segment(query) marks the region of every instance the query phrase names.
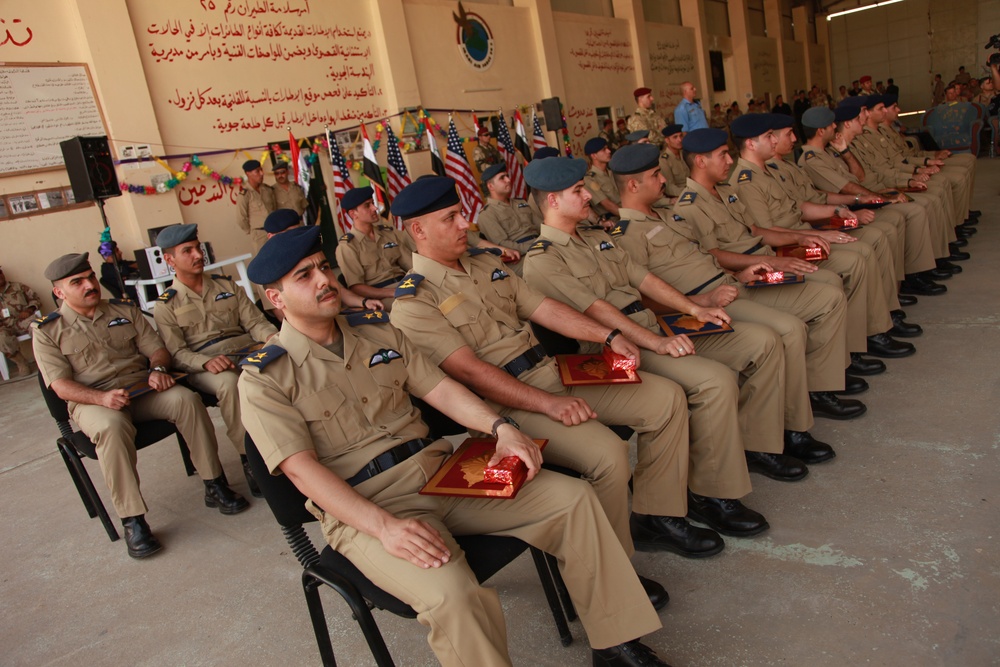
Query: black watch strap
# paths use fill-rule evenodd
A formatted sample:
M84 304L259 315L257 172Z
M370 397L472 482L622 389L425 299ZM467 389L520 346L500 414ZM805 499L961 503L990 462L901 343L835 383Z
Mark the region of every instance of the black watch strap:
M612 342L616 337L622 333L620 329L614 328L608 335L605 341L605 346L610 346Z
M514 428L519 429L519 426L516 421L511 418L510 416L498 418L492 425L491 430L492 437L495 438L497 437L497 431L499 427L505 424L511 424Z

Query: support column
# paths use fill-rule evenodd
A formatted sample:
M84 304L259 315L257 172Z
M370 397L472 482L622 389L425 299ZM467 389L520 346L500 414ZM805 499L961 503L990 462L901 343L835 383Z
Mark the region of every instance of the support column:
M746 0L728 0L728 10L736 74L736 88L737 96L745 103L748 94L754 94L749 39L750 34L748 13Z
M554 97L565 98L565 84L561 68L554 23L551 0L513 0L513 6L527 8L530 13L531 38L538 47L538 67L543 97Z
M711 74L711 65L707 38L707 23L704 8L704 0L680 0L680 9L682 26L694 28L695 48L695 58L698 66L699 76L697 86L703 100L708 102L702 105L710 114L712 106L715 102Z
M793 36L794 40L803 44L805 61L807 64L805 68L806 80L806 90L810 89L813 84L812 70L808 63L812 63L813 53L816 47L815 43L810 38L808 12L805 6L793 7Z
M764 0L765 28L767 36L776 40L777 47L780 89L781 94L785 100L790 99L785 70L785 59L781 20L781 11L779 0Z
M615 18L626 19L629 23L629 29L633 60L635 64L635 87L652 84L652 72L649 54L648 38L645 26L644 14L641 0L613 0L613 9Z
M385 82L386 107L392 112L407 107L414 107L420 105L420 96L402 0L376 0L370 4L372 13L373 24L381 29L375 31L375 37L380 53L384 54L385 59L381 66Z
M832 96L832 66L830 52L829 24L826 18L826 14L817 14L815 18L817 44L816 45L817 51L824 54L826 66L825 71L826 82L814 82L810 85L819 85L821 89L825 88Z

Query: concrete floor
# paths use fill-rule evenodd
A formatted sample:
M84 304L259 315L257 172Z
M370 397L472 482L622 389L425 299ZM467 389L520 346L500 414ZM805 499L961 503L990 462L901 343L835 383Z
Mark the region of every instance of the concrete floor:
M728 539L724 553L702 562L661 554L637 554L636 570L663 582L673 598L662 614L664 628L645 640L674 665L803 665L1000 665L1000 534L998 449L1000 445L1000 302L996 287L1000 279L1000 160L980 161L974 207L984 212L964 273L947 282L949 293L907 309L911 320L925 327L916 356L888 363L890 372L870 379L867 416L847 423L819 420L813 434L837 447L839 456L794 485L757 477L748 504L768 516L772 529L756 539ZM164 443L139 454L150 523L166 549L143 563L127 557L123 542L109 543L99 522L88 519L53 444L58 433L39 396L34 378L0 385L0 498L5 525L0 546L0 665L296 665L319 664L299 581L299 569L264 502L233 518L203 507L198 478L184 478L176 446ZM529 559L525 556L494 579L506 612L514 662L520 665L586 665L590 658L582 626L573 623L575 643L561 648ZM379 612L376 616L399 665L434 665L422 625ZM337 657L342 665L372 665L359 631L338 597L325 595ZM230 477L245 492L235 452L224 444L221 453ZM106 499L107 493L95 462L88 468ZM218 411L213 411L220 441L225 442Z

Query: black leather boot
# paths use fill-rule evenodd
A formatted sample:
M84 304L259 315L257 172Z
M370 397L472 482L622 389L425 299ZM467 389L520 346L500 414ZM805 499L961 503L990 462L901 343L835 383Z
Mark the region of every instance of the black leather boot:
M224 478L221 476L215 479L204 481L205 491L205 506L211 508L218 508L223 515L231 515L239 513L249 508L249 503L239 494L230 489L225 482Z

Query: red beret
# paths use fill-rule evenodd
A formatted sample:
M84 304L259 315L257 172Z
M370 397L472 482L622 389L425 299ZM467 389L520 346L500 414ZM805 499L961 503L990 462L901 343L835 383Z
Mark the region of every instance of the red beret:
M633 94L636 99L640 97L651 93L653 91L647 87L640 87L635 90Z
M491 133L489 129L485 126L480 126L479 130L478 131L477 136L490 135Z
M865 81L870 82L872 81L872 77L868 75L863 75L859 80L859 82L863 84Z

